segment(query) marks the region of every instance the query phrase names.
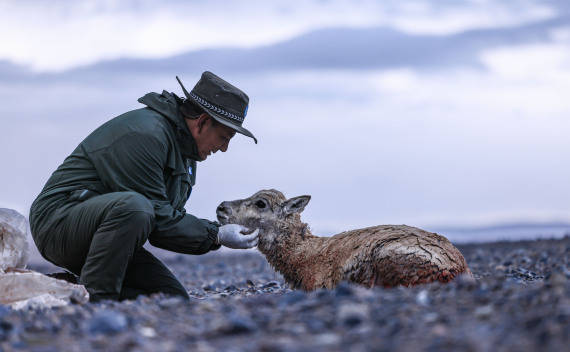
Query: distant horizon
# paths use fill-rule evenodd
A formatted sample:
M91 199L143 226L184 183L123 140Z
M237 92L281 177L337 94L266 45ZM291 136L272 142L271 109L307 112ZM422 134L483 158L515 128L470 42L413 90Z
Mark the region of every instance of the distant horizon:
M360 228L379 225L406 225L428 229L435 232L444 232L449 231L457 233L466 232L478 232L508 230L525 229L524 230L554 228L567 228L570 235L570 216L566 219L554 217L548 220L542 217L521 219L521 218L485 220L479 222L467 221L462 223L454 221L434 223L407 223L393 222L373 224L360 226L356 225L339 228L335 230L330 227L319 225L316 227L319 232L314 234L328 236L345 231ZM29 209L4 206L0 199L0 209L5 208L15 210L27 218L29 215ZM312 227L310 222L301 215L301 220L308 223Z
M509 224L504 224L495 228L491 227L453 228L422 227L423 229L431 232L435 232L446 237L455 245L466 245L480 243L491 243L512 242L559 239L570 236L570 223L562 223L542 224L546 226L541 227L539 223L532 223L528 224L522 224L510 229L523 230L528 230L522 233L511 231L504 232L505 228L509 231ZM35 266L39 265L46 266L52 270L57 270L57 268L45 260L38 251L31 237L28 238L29 250L30 255L28 264ZM151 245L147 242L144 247L149 250L159 258L164 259L183 254L158 248ZM326 232L320 233L313 230L313 235L328 237L341 232ZM235 254L235 250L223 247L218 252L226 254ZM547 228L552 231L546 232L539 232ZM257 251L257 249L249 249L248 251Z

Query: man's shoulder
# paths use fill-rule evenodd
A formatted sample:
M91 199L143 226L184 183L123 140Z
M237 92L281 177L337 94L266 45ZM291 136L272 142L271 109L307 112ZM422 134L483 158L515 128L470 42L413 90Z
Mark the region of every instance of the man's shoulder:
M103 148L126 136L136 135L153 137L166 143L175 136L168 122L162 115L151 109L147 108L139 108L141 109L132 110L118 116L108 121L99 127L88 136L83 142L84 147L88 149L98 149Z
M116 117L108 122L113 121L112 128L123 128L130 131L136 132L138 131L143 132L151 132L155 131L157 132L170 130L167 119L161 114L152 109L147 107L133 110L132 110Z

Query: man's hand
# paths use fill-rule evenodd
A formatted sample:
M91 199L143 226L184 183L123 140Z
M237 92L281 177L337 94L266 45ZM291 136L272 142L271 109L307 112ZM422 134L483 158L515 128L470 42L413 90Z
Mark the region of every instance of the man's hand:
M258 239L259 229L257 229L252 233L248 235L245 235L241 232L246 232L249 230L247 228L237 224L227 224L219 227L218 238L218 243L226 247L236 249L245 249L254 247L257 245Z

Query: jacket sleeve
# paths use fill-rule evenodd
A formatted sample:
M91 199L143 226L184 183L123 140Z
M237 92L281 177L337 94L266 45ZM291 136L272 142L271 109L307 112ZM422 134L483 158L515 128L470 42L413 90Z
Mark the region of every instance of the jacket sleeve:
M154 208L156 225L149 237L149 242L154 246L176 252L190 254L202 254L220 247L216 242L218 227L216 223L187 214L184 209L175 209L168 198L164 178L164 173L168 149L167 142L156 136L135 132L130 132L116 139L108 146L87 153L94 165L104 185L113 192L128 191L138 192L150 200Z

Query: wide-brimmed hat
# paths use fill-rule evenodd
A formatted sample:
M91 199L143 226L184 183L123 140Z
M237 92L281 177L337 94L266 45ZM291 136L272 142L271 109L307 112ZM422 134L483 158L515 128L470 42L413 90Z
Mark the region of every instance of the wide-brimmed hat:
M242 126L244 120L247 113L249 100L248 96L242 91L209 71L205 71L190 93L187 91L177 75L176 78L181 86L186 97L197 104L210 116L220 123L233 129L237 132L254 139L257 144L257 140L251 132Z

